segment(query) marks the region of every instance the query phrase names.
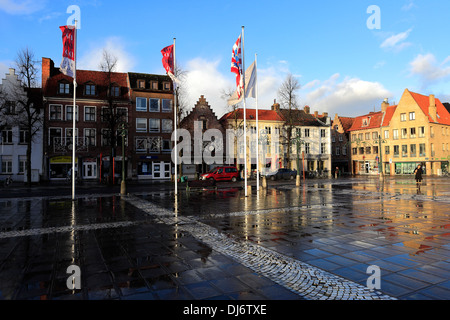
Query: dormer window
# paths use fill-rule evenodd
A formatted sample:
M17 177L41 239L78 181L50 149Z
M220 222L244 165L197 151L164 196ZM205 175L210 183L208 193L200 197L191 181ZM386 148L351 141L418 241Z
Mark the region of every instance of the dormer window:
M112 84L110 88L110 93L111 97L119 97L120 95L120 87L116 84Z
M70 84L67 82L59 82L58 93L59 94L69 94L70 92Z
M170 82L164 82L163 84L164 90L168 91L169 89L170 91Z
M368 118L363 118L362 121L362 127L366 127L369 126L370 122L370 117L366 117Z
M96 88L95 84L91 83L87 83L86 85L85 83L85 95L89 96L93 96L96 95Z
M137 83L138 88L141 89L145 89L145 80L138 80Z
M154 90L158 90L158 82L156 81L151 81L151 89Z

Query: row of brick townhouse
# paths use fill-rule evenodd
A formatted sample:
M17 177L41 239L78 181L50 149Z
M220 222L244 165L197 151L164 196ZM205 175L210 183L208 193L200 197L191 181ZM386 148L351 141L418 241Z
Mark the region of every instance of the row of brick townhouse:
M77 70L76 106L75 110L76 124L76 166L79 176L84 180L101 180L112 179L118 181L121 177L122 163L125 163L126 179L170 179L172 166L170 160L171 144L171 134L173 130L173 90L170 78L162 75ZM44 160L48 180L60 180L65 179L72 163L73 131L73 80L60 72L51 59L42 58L42 86L45 115L44 120L44 139L45 143ZM122 136L123 130L126 130L126 135ZM125 155L123 160L122 149Z

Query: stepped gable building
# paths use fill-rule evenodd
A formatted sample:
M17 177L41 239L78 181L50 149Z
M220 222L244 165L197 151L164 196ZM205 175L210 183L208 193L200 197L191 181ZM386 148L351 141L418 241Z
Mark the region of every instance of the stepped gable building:
M72 167L72 148L76 147L76 168L79 177L85 180L97 180L108 179L117 180L121 177L122 155L122 140L119 134L121 124L128 124L130 115L130 93L127 74L115 72L111 73L97 71L77 70L76 105L75 109L76 125L76 139L74 144L72 123L73 111L73 79L61 73L50 58L42 58L42 86L45 112L44 119L44 136L45 154L44 159L47 175L50 180L61 180L66 178L68 170ZM127 138L125 142L126 174L130 177L129 157L133 151ZM108 174L111 163L116 173L112 176ZM111 123L112 119L115 119L113 127Z
M190 179L197 178L197 175L208 172L216 167L225 163L224 156L225 158L225 130L224 128L209 104L203 95L201 95L195 106L180 123L180 128L185 129L189 132L191 139L191 147L192 153L191 164L183 164L182 169L182 173ZM210 130L215 129L222 136L222 140L215 143L207 138L203 139L199 136L202 140L201 149L203 155L203 150L212 144L214 147L214 152L218 152L223 155L218 163L206 164L202 156L202 159L194 159L194 149L195 145L194 138L197 138L196 135L203 135L206 130Z

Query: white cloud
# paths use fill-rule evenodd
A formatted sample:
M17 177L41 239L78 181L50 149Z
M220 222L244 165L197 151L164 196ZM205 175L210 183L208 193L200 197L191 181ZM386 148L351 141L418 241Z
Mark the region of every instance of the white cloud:
M411 43L409 42L404 42L408 37L412 30L412 28L411 28L407 30L407 31L396 34L395 34L384 40L380 47L381 48L389 50L400 51L407 47L411 45Z
M0 0L0 10L12 15L26 15L31 14L40 10L44 8L45 4L48 1L44 0Z
M402 6L401 10L406 11L408 11L414 8L418 8L418 6L412 1L414 0L409 0L406 4Z
M77 59L77 68L87 70L100 70L99 66L103 59L103 51L106 50L113 56L117 58L117 63L116 72L128 72L134 68L135 64L135 60L131 54L124 49L123 40L119 37L109 37L104 41L102 45L93 47L87 52Z
M337 72L328 79L324 81L315 80L316 89L304 92L305 88L301 89L304 103L311 107L311 111L328 112L331 117L336 113L343 116L354 116L363 114L374 110L374 106L379 111L382 100L392 97L391 93L383 87L383 85L377 82L371 82L362 80L358 78L346 77L343 80Z
M447 79L450 75L450 66L446 65L450 62L450 56L446 58L443 62L439 63L434 55L430 53L424 55L420 54L410 63L410 71L412 75L418 76L421 81L423 86L425 87L432 83L435 83Z

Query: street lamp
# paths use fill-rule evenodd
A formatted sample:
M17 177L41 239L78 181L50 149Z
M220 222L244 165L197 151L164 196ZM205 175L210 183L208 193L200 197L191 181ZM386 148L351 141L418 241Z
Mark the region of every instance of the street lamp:
M382 143L386 143L387 142L386 140L381 138L381 134L376 141L373 142L378 143L379 147L379 156L378 158L379 162L379 166L380 180L382 180L384 178L383 173L383 169L382 164L383 166L382 157L382 148L381 150Z
M121 195L126 195L126 191L125 172L125 137L127 133L127 132L125 124L122 124L121 127L120 132L120 136L122 136L122 175L121 188L121 192L120 190Z
M266 174L266 164L265 166L266 161L266 157L267 145L269 140L267 131L264 129L262 130L260 130L259 143L262 147L263 155L264 171L264 175L262 175L262 188L265 189L267 188L267 182L265 172Z
M297 166L296 185L297 187L300 186L300 173L299 175L300 169L300 146L305 144L305 140L301 139L300 135L296 135L296 137L295 138L291 138L291 144L295 144L296 146L297 160L296 158Z

